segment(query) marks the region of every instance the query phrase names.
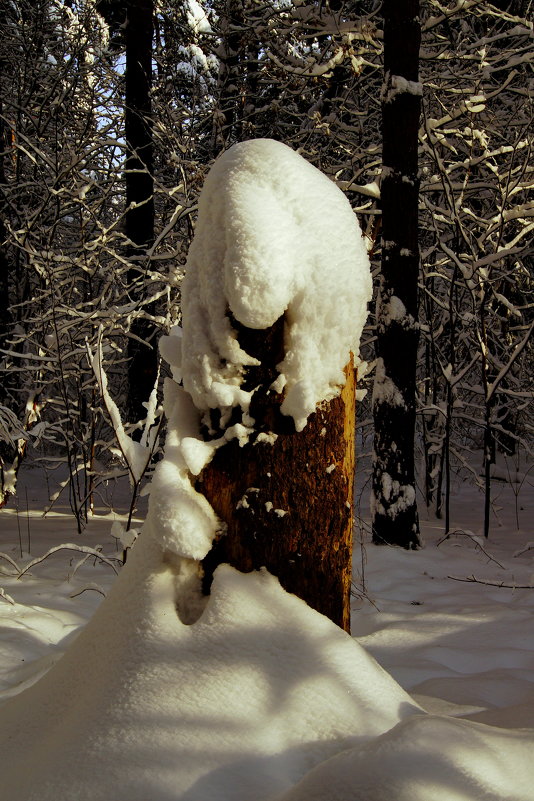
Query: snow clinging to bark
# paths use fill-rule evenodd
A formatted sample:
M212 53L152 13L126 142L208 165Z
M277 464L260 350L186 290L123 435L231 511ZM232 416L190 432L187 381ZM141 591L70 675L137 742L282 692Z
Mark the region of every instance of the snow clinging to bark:
M342 192L326 177L287 146L271 140L253 140L234 146L217 160L207 178L199 200L199 215L182 291L182 324L160 340L160 352L171 366L172 378L165 381L165 404L168 429L164 458L157 466L151 487L150 516L156 523L150 528L165 551L198 561L207 554L220 524L206 498L194 489L190 476L198 476L217 448L234 437L244 445L254 431L254 421L248 412L253 392L242 387L245 368L259 362L241 348L233 318L249 329L266 329L284 315L285 323L284 357L272 389L284 393L282 412L294 419L296 430L301 430L319 402L336 397L345 381L344 369L351 351L357 356L371 288L369 262L357 219ZM211 409L220 409L221 437L205 442L200 432L202 416ZM228 424L233 406L242 409L241 422ZM261 432L262 441L274 441L276 434ZM286 510L273 510L281 516Z
M232 407L239 406L247 413L251 395L241 388L244 369L258 362L241 348L229 314L246 327L265 330L285 314L285 353L274 388L285 393L282 412L293 417L297 430L301 430L319 402L335 397L344 383L343 369L351 351L357 356L371 288L369 262L358 222L345 196L328 178L287 146L271 140L256 139L235 145L216 161L206 180L199 202L199 214L194 240L190 249L182 298L184 326L182 344L183 383L198 410L221 409L223 426Z

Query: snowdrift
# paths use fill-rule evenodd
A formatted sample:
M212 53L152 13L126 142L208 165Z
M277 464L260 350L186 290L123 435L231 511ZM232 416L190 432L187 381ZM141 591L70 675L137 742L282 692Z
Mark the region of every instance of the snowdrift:
M299 599L284 592L276 580L266 572L244 575L224 565L217 572L211 595L201 612L201 598L195 596L190 562L167 563L154 539L144 532L110 594L59 663L44 678L2 707L0 741L3 764L1 798L12 801L58 801L76 798L109 801L165 801L173 799L265 799L289 787L322 760L392 728L399 721L420 711L410 698L355 641Z
M0 751L2 755L1 800L9 801L238 801L269 799L280 801L487 801L532 801L534 733L497 729L470 722L426 715L357 642L294 596L288 595L268 572L244 575L225 565L218 569L209 600L199 596L197 572L193 562L165 558L154 538L143 533L109 595L61 660L37 683L5 704L0 717Z

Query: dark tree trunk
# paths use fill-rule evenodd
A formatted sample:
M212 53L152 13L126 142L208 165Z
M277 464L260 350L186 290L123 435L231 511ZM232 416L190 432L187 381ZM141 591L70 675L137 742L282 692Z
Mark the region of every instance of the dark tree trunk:
M258 60L261 47L257 34L246 13L246 7L241 0L227 0L221 13L221 45L219 49L220 64L217 97L220 114L214 121L213 152L216 156L234 143L258 137L255 119L259 79Z
M9 342L13 327L12 302L10 287L13 283L12 268L8 255L8 232L6 224L8 209L6 200L7 180L4 161L11 149L11 131L4 119L3 99L0 95L0 348L8 350L12 349ZM2 369L0 376L0 403L13 408L13 397L18 388L18 373L6 369L9 359L0 353L0 365ZM3 77L6 68L4 62L0 61L0 77ZM7 451L11 449L3 442L0 446L1 451Z
M128 276L132 300L136 301L141 315L133 319L128 347L129 365L129 411L134 420L144 419L146 413L143 403L148 401L157 373L157 354L154 342L154 326L144 315L151 312L144 296L146 292L147 251L154 242L153 156L153 141L151 119L151 91L153 23L153 0L127 0L125 94L125 134L127 151L125 169L126 191L126 234L129 241L128 256L131 265Z
M414 473L415 387L418 340L417 294L419 263L418 234L418 134L421 100L418 78L420 32L418 0L384 0L384 83L382 103L383 142L382 213L382 268L377 305L377 351L378 361L373 400L375 435L373 471L373 541L415 548L420 544Z
M11 306L9 289L10 267L6 252L6 243L7 237L5 224L1 216L0 217L0 349L10 349L9 342L9 336L11 332L12 324ZM11 372L10 374L3 374L0 378L0 402L5 405L10 405L9 397L15 373ZM5 370L4 356L0 353L0 365ZM2 205L0 202L0 215L3 213Z
M268 389L277 375L275 367L283 357L283 318L269 330L253 331L233 322L238 331L241 347L261 361L261 367L248 369L246 387L256 387L250 412L256 423L256 430L278 434L274 442L262 441L262 437L241 447L235 439L218 450L213 460L204 470L197 485L227 526L227 531L216 543L204 561L204 590L208 593L214 568L221 563L228 563L245 572L265 567L278 578L285 589L297 595L346 630L350 632L350 597L352 558L352 516L354 468L355 378L352 360L346 370L347 382L340 396L322 405L309 419L303 431L296 433L291 419L283 416L279 409L283 397Z

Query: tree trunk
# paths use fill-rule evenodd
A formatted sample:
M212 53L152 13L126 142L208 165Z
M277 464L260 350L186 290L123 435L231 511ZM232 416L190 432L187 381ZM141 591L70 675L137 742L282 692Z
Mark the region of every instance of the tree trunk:
M8 213L8 204L6 199L7 189L7 180L4 162L10 150L11 142L11 132L4 118L3 99L0 95L0 349L12 350L14 346L9 342L13 329L12 298L10 289L13 284L12 266L8 254L8 232L6 224ZM0 404L10 407L13 411L18 412L19 373L9 368L10 358L0 352ZM11 446L6 442L0 442L0 459L7 458L13 458L14 454ZM6 67L2 59L0 63L0 78L4 75Z
M415 548L420 544L414 472L415 401L418 336L417 294L419 263L418 234L418 134L421 99L418 81L418 63L420 39L419 0L384 0L384 63L385 77L382 101L383 146L382 209L382 268L377 305L377 368L373 397L375 432L373 471L373 541Z
M153 324L145 316L149 309L143 296L146 292L147 250L154 242L153 143L151 119L151 94L153 23L153 0L130 0L127 4L125 90L125 125L126 151L125 177L126 183L126 234L129 241L128 257L132 265L128 273L131 299L137 302L140 316L134 318L130 329L133 336L128 341L129 369L129 408L133 420L143 419L146 415L143 403L148 401L157 373L157 353L152 341L155 333Z
M214 568L221 563L228 563L245 572L265 567L278 578L285 589L297 595L346 630L350 632L350 600L352 548L355 408L355 374L352 359L346 369L347 381L340 396L320 406L310 417L303 431L295 433L292 419L281 415L280 408L283 397L268 389L277 375L275 365L283 359L284 322L282 317L268 330L252 331L234 322L242 348L261 361L261 366L248 369L245 388L256 387L250 411L259 435L243 447L234 439L218 450L213 460L202 472L197 487L207 498L228 529L204 560L204 590L208 593Z

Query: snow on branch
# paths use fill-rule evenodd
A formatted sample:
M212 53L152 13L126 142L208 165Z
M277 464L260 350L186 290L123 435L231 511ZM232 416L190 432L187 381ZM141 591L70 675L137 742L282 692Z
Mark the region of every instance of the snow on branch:
M398 95L407 94L422 97L423 93L423 86L421 82L409 80L402 76L387 73L382 91L381 98L383 102L388 103L392 102Z
M115 557L109 557L102 554L99 548L93 548L89 546L79 545L71 543L66 543L61 545L50 548L45 554L30 561L18 574L17 579L19 579L29 571L34 566L42 562L54 553L64 550L69 550L93 556L103 563L111 567L114 572L118 572L113 562L121 563L121 560Z
M488 5L486 0L458 0L449 7L437 0L431 0L430 6L441 12L437 15L428 17L422 24L422 31L425 32L440 25L444 22L450 19L459 13L465 14L483 6L484 13L488 14ZM503 15L503 11L499 10L499 16Z
M20 570L19 566L14 559L7 554L3 552L0 552L0 559L5 559L8 563L14 567L17 573L18 574Z
M266 55L280 68L291 74L308 77L319 77L331 72L337 66L342 63L345 57L345 51L340 47L335 52L333 56L324 63L317 63L312 57L305 66L290 66L281 62L281 61L271 50L266 50Z
M15 605L15 601L1 586L0 588L0 598L2 598L7 601L10 605Z
M16 448L20 439L24 440L28 440L28 434L12 410L3 405L0 405L0 440L1 440Z
M514 350L510 356L508 362L504 364L496 377L488 387L487 396L488 401L492 398L501 383L512 367L514 363L526 347L531 341L532 333L534 329L534 320L529 327L523 339L516 343Z
M483 546L483 538L467 530L459 530L461 529L446 533L437 543L437 547L445 541L449 539L453 536L464 536L471 540L480 551L486 556L488 560L498 565L501 569L505 569L504 566L488 553Z
M118 407L109 392L107 375L103 367L102 340L102 332L100 331L94 355L87 342L87 350L89 362L93 370L116 436L118 444L129 471L132 483L138 485L148 466L152 457L157 437L158 431L156 424L157 416L157 377L147 405L147 415L142 436L140 442L136 442L126 433Z

